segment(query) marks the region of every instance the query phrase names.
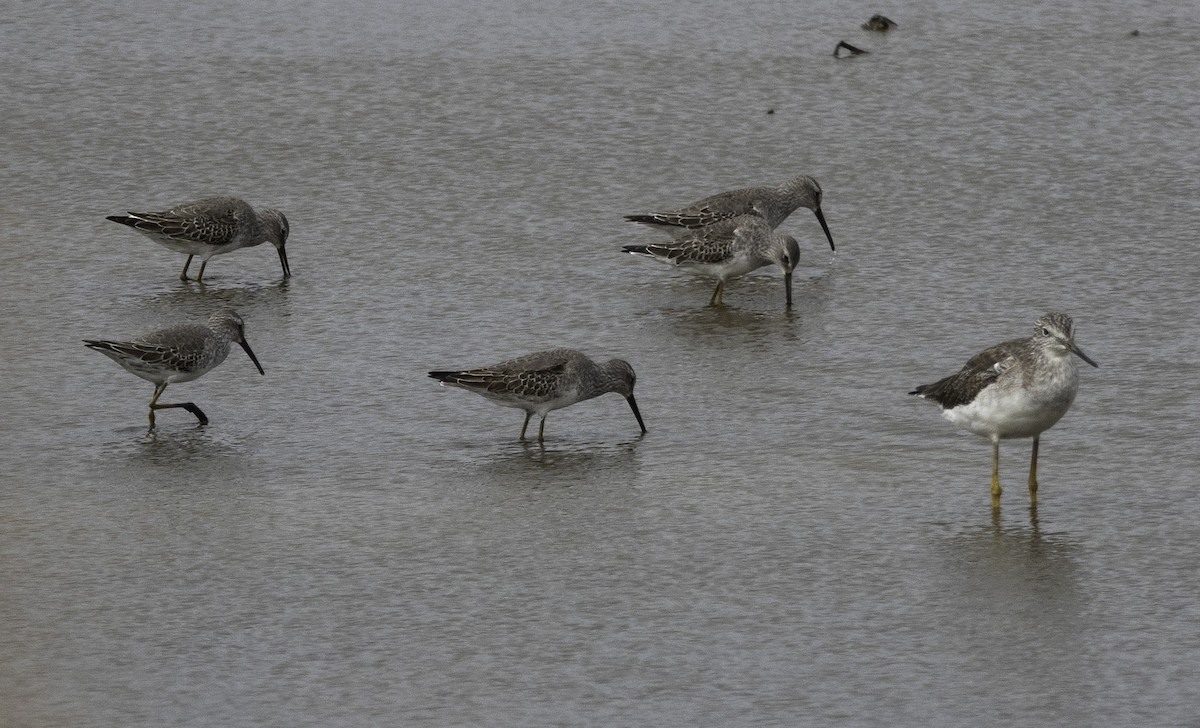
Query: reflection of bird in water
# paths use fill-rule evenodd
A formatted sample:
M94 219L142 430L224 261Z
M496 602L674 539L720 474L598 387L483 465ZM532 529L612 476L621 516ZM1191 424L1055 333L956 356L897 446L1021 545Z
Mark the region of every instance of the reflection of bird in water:
M976 355L957 373L931 384L919 386L910 393L935 402L941 407L944 418L978 435L990 438L993 445L993 463L991 489L994 507L999 508L1001 490L999 479L999 443L1001 439L1033 437L1029 482L1031 501L1036 502L1037 483L1036 470L1040 434L1054 425L1068 410L1077 392L1079 376L1070 354L1075 354L1094 367L1098 366L1074 344L1072 319L1064 313L1048 313L1039 319L1033 336L1001 343Z

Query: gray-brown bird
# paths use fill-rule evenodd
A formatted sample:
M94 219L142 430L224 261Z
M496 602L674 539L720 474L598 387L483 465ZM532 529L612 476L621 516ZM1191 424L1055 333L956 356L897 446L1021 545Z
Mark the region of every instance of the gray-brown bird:
M676 210L644 214L625 215L625 219L669 231L674 235L686 234L687 229L701 228L728 218L749 214L757 215L766 220L771 229L775 229L799 207L804 207L814 212L831 246L831 251L836 249L821 209L822 189L814 178L802 175L793 178L775 187L750 187L718 193Z
M611 392L621 394L629 404L643 433L647 431L633 395L636 376L632 367L624 360L614 359L598 364L577 350L563 348L537 352L478 369L429 372L429 376L446 385L462 388L477 393L500 405L524 410L526 414L519 439L524 440L530 418L536 413L540 418L538 441L543 443L545 419L549 412Z
M1033 336L1008 341L989 348L971 358L959 372L931 384L918 386L910 393L939 404L945 419L991 441L993 446L993 462L991 486L993 506L999 508L1001 489L999 479L999 443L1001 439L1032 437L1033 443L1028 483L1032 502L1036 503L1037 483L1037 460L1040 434L1058 422L1070 408L1078 388L1078 372L1070 355L1075 355L1094 367L1099 366L1074 343L1072 318L1065 313L1047 313L1039 319Z
M233 343L240 344L261 374L266 375L245 338L244 323L241 317L231 309L213 313L206 324L183 324L161 329L129 341L105 340L84 340L85 345L106 355L131 373L156 385L150 404L149 419L152 428L155 423L155 410L171 408L182 408L194 414L201 425L208 424L208 419L202 410L192 402L164 404L157 403L168 384L195 380L212 370L225 360Z
M285 278L290 277L290 268L285 251L285 245L289 232L289 224L283 213L274 209L255 210L243 200L233 197L211 197L181 204L160 212L129 212L126 216L116 215L105 218L131 227L171 250L189 255L179 279L188 281L187 272L193 257L200 256L202 263L196 281L201 283L208 260L214 256L269 242L276 248Z

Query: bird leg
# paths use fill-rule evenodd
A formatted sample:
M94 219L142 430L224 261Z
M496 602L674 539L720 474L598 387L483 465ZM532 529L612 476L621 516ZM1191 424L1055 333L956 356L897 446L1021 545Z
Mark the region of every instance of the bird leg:
M999 473L999 437L993 437L993 461L991 485L991 491L993 508L999 508L1002 491L1000 484Z
M709 306L718 306L723 305L723 300L724 280L719 280L715 291L712 298L711 297Z
M150 415L151 425L153 425L154 419L154 410L158 409L177 408L181 408L186 410L196 416L200 425L208 425L208 420L204 412L198 406L191 402L183 402L185 403L151 404L151 411Z
M208 419L202 410L198 406L191 402L190 402L175 404L165 406L169 407L178 407L182 408L196 416L200 425L208 425Z
M532 415L532 411L527 411L519 438L519 441L524 441L527 427L529 422Z
M188 281L187 272L191 262L194 256L190 254L180 275L180 281Z
M159 397L165 389L168 383L164 382L157 385L149 405L149 423L151 428L153 428L155 424L155 414L156 404Z
M198 406L191 402L160 404L157 401L159 397L165 390L167 383L157 385L153 396L149 406L150 410L149 416L150 426L153 427L155 423L155 410L173 408L182 408L196 416L200 425L208 425L208 420L205 414Z
M544 440L544 432L545 416L543 415L540 421L539 429L538 442L543 444Z
M202 280L207 262L208 261L202 261L201 267L196 279L197 284L203 281Z
M1037 461L1039 445L1039 436L1034 435L1033 440L1029 475L1028 484L1030 493L1031 503L1036 505L1038 485L1037 480Z

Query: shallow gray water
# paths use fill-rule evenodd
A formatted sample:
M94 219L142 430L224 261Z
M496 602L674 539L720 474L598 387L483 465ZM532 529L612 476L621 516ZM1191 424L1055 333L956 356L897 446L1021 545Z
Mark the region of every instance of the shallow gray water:
M898 3L883 10L901 26L885 37L857 29L877 8L782 3L439 3L434 11L370 3L200 2L169 12L145 2L13 5L0 22L0 157L5 183L0 210L0 725L1192 725L1200 702L1200 502L1197 497L1200 66L1194 62L1200 11L1193 3ZM1026 334L1046 309L1074 314L1078 344L1102 366L1084 371L1074 410L1042 439L1040 508L1032 514L1023 485L1029 443L1004 444L1005 508L989 508L989 448L904 392L952 372L983 346ZM620 245L655 238L620 217L802 172L820 179L838 254L831 254L811 213L800 209L782 228L802 240L794 311L784 312L779 272L764 271L731 284L722 311L705 307L713 284L619 253ZM427 369L480 365L554 345L632 361L648 435L614 395L550 414L545 448L517 443L521 414L427 380ZM167 389L204 407L211 425L170 410L146 433L149 386L80 344L82 337L122 337L201 317L224 303L240 310L266 378L239 351L200 381ZM207 195L234 194L288 213L290 281L267 245L213 259L203 287L176 279L184 259L103 218ZM847 61L830 57L841 38L873 52Z

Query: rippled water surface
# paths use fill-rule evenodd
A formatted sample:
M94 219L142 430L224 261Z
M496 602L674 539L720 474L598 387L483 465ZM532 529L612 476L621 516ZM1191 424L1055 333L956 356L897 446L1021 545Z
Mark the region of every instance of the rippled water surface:
M122 2L15 4L0 18L0 170L0 725L315 725L1194 725L1200 656L1199 341L1200 10L1194 3L1002 4L953 0L874 7L774 2L434 3L195 2L180 7ZM952 372L982 347L1027 333L1047 309L1072 313L1079 345L1102 366L1085 369L1073 411L1042 439L1039 509L1030 511L1024 485L1029 442L1004 443L1004 509L989 508L990 448L905 392ZM621 245L656 239L621 215L685 203L716 191L804 174L820 179L836 255L806 209L781 226L802 241L794 309L785 312L780 274L767 269L730 284L723 310L706 306L714 284L620 253ZM647 435L612 394L549 415L545 447L517 442L521 413L429 381L426 370L477 365L556 345L632 362ZM171 386L164 400L196 400L212 424L170 409L146 432L150 386L79 343L82 338L124 337L203 317L221 304L240 310L265 377L238 351L199 382ZM183 258L103 218L212 194L234 194L289 215L290 281L267 245L213 259L203 286L177 280ZM881 8L900 26L885 37L858 28ZM830 56L841 39L872 51L847 61Z

